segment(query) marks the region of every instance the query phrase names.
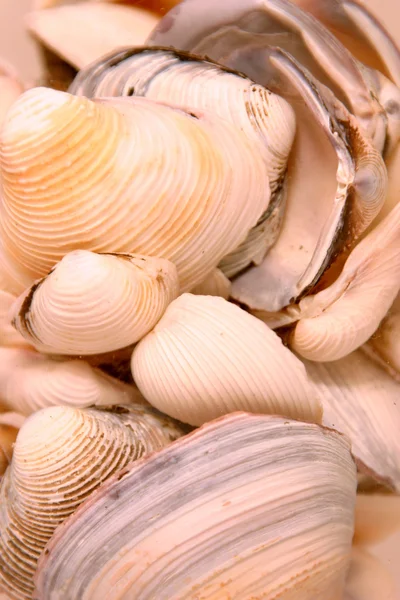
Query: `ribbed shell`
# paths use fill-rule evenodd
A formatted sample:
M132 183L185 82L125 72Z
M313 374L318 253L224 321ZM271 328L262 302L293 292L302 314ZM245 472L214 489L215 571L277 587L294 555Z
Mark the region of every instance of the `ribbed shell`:
M6 252L30 283L45 275L69 250L84 249L100 252L131 252L170 259L176 265L183 290L190 289L202 281L224 256L238 246L266 209L269 201L269 183L262 158L240 129L211 115L201 114L194 116L153 102L144 98L118 98L95 102L45 88L38 88L25 93L15 104L0 135L3 203L1 213L1 232Z
M220 269L214 269L206 278L203 282L191 290L191 293L197 295L203 295L220 296L227 300L229 298L231 289L231 282L224 274Z
M336 600L341 597L351 549L356 485L356 470L345 438L317 426L275 417L236 414L215 421L148 458L135 464L107 483L58 529L42 556L37 574L35 599L52 600L62 591L63 600L96 600L101 597L117 600L192 600L196 598L248 600L262 598L266 600Z
M80 408L97 405L109 405L145 402L141 395L135 387L125 384L93 367L83 360L53 360L30 349L11 348L0 348L0 401L5 404L8 409L29 415L39 409L56 405L62 405Z
M263 215L257 227L238 249L221 263L224 272L230 277L242 270L253 261L258 265L277 238L282 215L281 188L289 153L293 142L296 125L293 110L284 99L255 83L248 78L223 68L216 64L175 50L162 48L158 49L136 48L118 52L101 59L79 73L69 90L72 93L89 97L130 96L142 96L174 106L179 106L185 109L193 108L210 111L221 118L229 121L241 129L263 157L268 175L274 207ZM276 210L279 218L277 223Z
M184 294L172 303L153 331L141 340L134 350L132 358L132 372L136 383L146 399L160 410L191 425L201 425L221 415L241 410L257 413L281 414L294 418L318 422L321 417L320 400L308 383L303 365L282 343L279 337L263 323L236 306L219 297Z
M181 435L181 431L164 416L158 415L154 410L139 406L122 409L122 414L99 411L94 409L81 410L65 407L48 408L38 412L27 420L19 432L15 446L12 463L1 483L0 496L0 587L15 599L31 598L33 589L33 576L40 553L58 525L65 519L108 478L134 460L161 448Z
M45 278L37 282L16 301L10 313L15 327L27 341L41 351L56 354L83 355L100 354L133 345L154 327L171 301L179 295L179 282L175 266L168 260L134 255L101 255L82 250L77 250L66 255Z

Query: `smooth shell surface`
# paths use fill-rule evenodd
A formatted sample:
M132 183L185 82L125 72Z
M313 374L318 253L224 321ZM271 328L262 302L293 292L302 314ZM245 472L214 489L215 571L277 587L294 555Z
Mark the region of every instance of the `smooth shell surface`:
M365 351L394 377L400 382L400 294L391 307L388 313L381 322L378 329L368 342L364 349Z
M8 347L10 348L0 348L0 400L9 410L13 410L25 415L29 415L42 408L58 405L80 408L97 405L98 406L134 403L146 403L136 388L107 375L98 369L91 367L85 360L54 360L44 356L32 350Z
M13 445L16 439L18 433L18 429L9 425L3 424L0 423L0 478L4 473L10 462L12 457Z
M229 298L231 290L231 282L224 274L220 269L214 269L206 278L203 282L191 290L191 294L202 295L220 296L226 300Z
M134 460L163 447L183 433L173 423L153 410L140 406L120 409L117 414L96 410L81 410L68 407L56 407L44 409L31 416L24 424L17 437L12 463L1 483L0 496L0 587L15 599L32 598L33 576L40 553L58 525L66 518L105 480Z
M262 158L243 133L232 124L207 114L190 115L143 98L118 98L92 102L84 98L44 88L38 88L25 93L14 105L0 136L0 154L3 199L0 234L7 257L25 280L27 288L38 278L43 276L68 252L79 248L99 252L130 252L169 259L176 265L182 289L187 290L200 283L225 255L232 251L242 242L268 206L270 195L268 178Z
M36 579L36 598L50 600L62 591L63 600L104 598L116 600L192 600L196 598L234 598L238 600L257 598L288 600L336 599L341 596L350 553L354 513L356 473L346 440L337 434L317 426L275 417L248 415L242 413L229 416L210 423L162 451L128 468L119 478L109 482L58 529L42 556Z
M175 266L168 260L136 255L101 255L82 250L77 250L66 255L45 278L37 282L18 299L10 312L15 327L26 340L41 351L55 354L84 355L99 354L123 348L134 344L153 328L164 312L169 303L179 295L179 282Z
M262 322L223 298L184 294L172 303L153 331L140 341L133 352L132 361L132 373L136 383L146 399L160 410L191 425L200 425L223 414L241 410L257 413L282 414L299 419L318 422L321 417L320 400L308 383L303 365L282 343L279 337Z
M352 451L362 470L366 468L368 473L373 475L398 492L400 491L400 439L398 433L400 426L400 385L371 361L359 350L340 360L327 363L305 362L308 375L320 395L323 406L323 424L347 435L352 444Z

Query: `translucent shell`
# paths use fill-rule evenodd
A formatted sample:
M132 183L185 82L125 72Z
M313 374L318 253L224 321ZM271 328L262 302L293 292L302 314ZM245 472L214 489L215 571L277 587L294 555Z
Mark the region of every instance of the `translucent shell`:
M132 465L108 482L60 526L42 555L36 577L36 598L51 600L59 589L63 591L63 600L96 600L100 597L122 600L176 600L200 598L234 598L240 600L259 598L286 600L335 600L341 597L350 557L356 485L356 473L347 441L336 433L313 425L281 418L240 413L210 423L150 457Z
M0 590L5 591L13 598L31 598L33 590L33 576L40 553L56 528L67 517L108 478L134 460L161 448L183 433L170 421L153 410L143 407L122 408L116 414L93 409L82 410L65 407L53 407L37 412L26 421L18 434L12 462L1 483L0 500Z
M193 116L143 98L118 98L95 102L45 88L38 88L25 93L14 105L0 136L0 157L3 199L0 232L7 258L24 277L27 287L50 270L69 251L80 249L102 252L136 253L169 259L176 265L182 289L190 289L203 280L222 258L242 242L268 206L270 194L268 178L263 161L258 152L238 128L215 117L201 113Z
M175 266L169 260L133 255L100 255L82 250L77 250L66 255L45 278L36 283L17 300L10 312L15 327L27 341L43 352L72 355L86 355L99 354L123 348L134 344L153 328L169 304L179 293L179 282Z
M263 323L236 306L219 297L184 294L172 303L153 331L143 338L135 348L132 358L132 372L136 383L146 399L160 410L191 425L200 425L223 414L241 410L257 413L281 414L308 421L319 421L321 414L319 398L308 383L303 365L282 343L279 337Z

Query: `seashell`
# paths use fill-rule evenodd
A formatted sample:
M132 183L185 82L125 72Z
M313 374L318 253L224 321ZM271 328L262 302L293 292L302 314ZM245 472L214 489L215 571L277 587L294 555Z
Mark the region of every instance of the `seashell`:
M143 338L135 348L132 357L132 371L135 382L146 399L160 410L191 425L201 425L221 415L241 410L257 413L280 414L307 421L319 421L321 417L320 401L309 385L304 368L300 361L284 347L279 337L263 323L236 306L219 297L184 294L170 304L165 313L152 332Z
M36 576L35 599L48 600L59 590L63 590L63 600L92 600L101 596L140 599L174 600L186 598L233 598L240 600L258 597L306 600L317 598L328 600L341 597L348 562L353 531L356 473L346 440L335 433L309 424L273 417L239 413L214 421L148 458L134 464L109 481L60 526L42 555Z
M168 305L179 293L179 282L175 266L169 260L126 254L120 255L96 254L83 250L77 250L66 255L45 278L37 282L17 300L10 312L15 327L27 341L43 352L58 354L81 355L101 354L129 346L137 342L156 325Z
M231 290L231 282L224 274L220 269L214 269L207 277L203 282L191 290L191 293L197 295L202 295L219 296L227 300L229 298Z
M305 361L308 376L315 388L315 393L319 393L323 407L323 424L347 435L352 443L352 451L361 471L365 471L398 492L400 491L400 441L398 433L400 425L400 408L398 404L400 385L370 360L360 349L341 360L327 363L322 363Z
M93 101L48 89L38 88L25 93L15 104L0 135L0 160L3 177L2 185L3 201L0 231L6 253L13 266L33 282L44 275L69 251L83 249L99 252L137 253L169 259L177 266L182 291L190 289L202 281L223 257L239 245L267 208L270 194L264 163L258 152L238 128L209 114L190 115L143 98L121 98Z
M182 0L140 0L140 8L163 14L179 3ZM36 10L48 8L61 4L69 3L68 4L80 2L82 0L34 0L33 7ZM135 9L138 4L138 0L93 0L96 2L114 2L120 4L132 5Z
M0 478L5 472L9 463L11 462L13 447L13 445L17 437L18 429L9 425L5 424L0 424Z
M368 354L372 358L380 364L380 366L387 370L391 376L395 378L400 382L400 295L398 295L394 303L374 334L363 348Z
M0 412L0 425L4 425L16 429L20 429L26 418L26 417L18 413L14 412L7 411L5 412ZM6 410L2 405L0 410Z
M221 267L226 275L230 277L242 270L252 262L259 265L268 250L276 241L282 219L283 202L282 187L289 153L293 142L296 125L293 111L287 102L241 74L223 68L216 64L186 53L164 48L133 48L110 54L80 72L69 89L70 93L89 97L134 96L143 96L162 103L187 109L192 108L211 111L216 115L238 126L259 151L267 169L271 191L271 204L245 242L231 254L222 261Z
M358 492L357 497L355 515L355 532L353 542L358 545L368 546L382 541L400 529L400 497L393 494L359 494Z
M384 598L388 600L396 600L395 582L386 565L377 558L367 551L361 548L355 547L352 552L350 567L346 582L346 586L343 600L381 600Z
M13 328L8 318L9 310L17 298L5 291L0 290L0 347L5 346L29 346L28 342Z
M332 266L366 229L382 207L387 189L387 173L382 158L362 134L354 119L326 88L318 91L315 80L311 79L301 66L279 50L269 50L255 54L251 51L248 58L257 70L257 60L262 62L274 89L290 100L296 115L297 133L287 172L288 183L285 217L279 238L260 266L251 269L233 281L232 298L254 309L274 313L293 303L315 287L328 267ZM312 174L308 167L313 164Z
M94 409L83 410L60 406L41 410L30 417L21 428L15 444L13 460L1 483L0 494L0 588L16 599L31 598L33 590L33 576L40 553L58 525L66 518L109 477L122 469L132 461L162 448L183 433L170 420L151 409L142 406L122 408L116 413L106 412Z
M291 336L290 344L293 349L307 359L318 361L332 361L340 359L359 347L374 333L395 299L400 289L400 202L384 220L361 241L351 253L338 279L324 290L300 301L297 317L299 320Z
M361 62L381 72L392 80L396 85L400 87L400 52L395 42L382 24L371 12L367 5L358 1L348 0L291 0L297 5L311 14L334 34L347 49ZM381 5L379 9L380 19L382 16Z
M170 46L208 57L225 65L230 52L248 48L257 43L256 61L259 67L254 67L252 59L247 62L253 73L243 71L258 83L265 85L265 74L263 60L257 60L257 52L268 47L278 47L291 55L322 83L332 89L335 95L357 119L364 131L374 142L375 147L381 152L385 143L387 118L365 76L364 69L346 48L316 19L287 0L240 0L219 4L217 9L214 0L190 0L171 10L159 23L146 42L152 46Z
M86 362L82 360L55 360L44 356L32 350L17 348L0 348L0 400L10 410L14 410L24 415L28 415L42 408L60 405L81 408L95 405L99 406L132 403L146 403L135 387L121 382L92 367Z
M5 61L1 60L0 63L0 127L1 127L11 106L19 96L24 91L24 87L13 67L7 64Z
M83 2L76 4L69 4L33 11L27 15L26 22L29 31L45 45L79 70L109 52L125 46L142 44L157 24L159 19L151 13L138 7L132 8L115 4L88 2Z

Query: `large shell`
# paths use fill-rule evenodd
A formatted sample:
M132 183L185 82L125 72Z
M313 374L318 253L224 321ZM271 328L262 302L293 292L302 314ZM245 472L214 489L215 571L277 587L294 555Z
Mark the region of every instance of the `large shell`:
M31 33L52 50L79 70L109 52L128 45L141 45L160 20L154 15L139 7L131 8L114 4L87 2L81 2L76 4L69 3L65 5L34 11L27 16L27 25Z
M319 397L309 386L303 365L282 343L279 337L263 323L236 306L219 297L184 294L170 304L166 312L153 331L140 341L133 352L132 369L134 379L146 399L160 410L184 422L197 426L221 415L240 410L258 413L281 414L308 421L319 421L321 417Z
M322 83L330 87L337 98L345 104L351 113L355 115L365 131L374 142L377 149L382 150L385 145L387 118L372 89L363 69L348 50L324 27L316 19L287 0L237 0L216 4L214 0L190 0L172 9L161 21L149 38L148 44L158 46L171 46L209 57L223 64L230 52L257 43L260 49L270 46L279 47L292 55ZM258 73L261 78L265 75L262 60L258 64ZM265 84L256 77L258 83Z
M161 448L183 433L170 420L151 409L139 406L126 408L115 414L92 409L82 410L65 407L56 407L44 409L31 416L24 424L18 435L14 450L13 460L2 481L0 492L0 589L16 599L31 598L33 589L33 576L40 553L57 526L67 517L108 478L134 460Z
M100 597L136 600L178 600L200 598L234 598L240 600L259 598L287 600L340 599L349 559L353 526L356 481L355 470L346 440L335 433L312 425L276 417L235 414L210 423L160 452L130 467L92 496L73 516L58 529L42 556L37 574L35 599L50 600L58 590L63 590L63 600L94 600Z
M282 185L295 132L295 119L291 107L285 100L242 75L225 69L214 63L186 53L164 48L134 48L111 54L80 72L69 89L71 93L88 97L131 96L142 96L174 106L207 110L239 127L258 150L263 158L268 173L272 197L271 205L246 241L221 263L221 269L230 277L241 271L252 262L259 264L276 240L282 219L283 202Z
M121 382L92 367L86 362L82 360L54 360L31 350L9 347L11 348L0 348L0 401L9 409L28 415L42 408L58 405L63 405L80 408L96 405L96 406L145 402L141 395L135 387Z
M27 341L43 352L72 355L88 355L109 352L134 344L154 327L171 301L179 295L179 282L175 266L167 260L136 255L100 255L82 250L77 250L66 255L45 278L37 282L18 299L9 313L15 327Z
M202 281L223 257L239 245L267 208L270 194L268 180L262 158L240 129L211 115L200 113L193 115L155 103L145 98L118 98L95 102L53 90L38 88L25 93L14 105L0 136L3 203L1 213L1 235L8 258L24 274L27 288L36 278L44 276L69 250L84 249L100 252L131 252L171 259L177 267L182 289L190 289Z
M289 99L295 111L298 125L294 147L289 160L287 199L284 223L278 240L259 267L252 268L233 282L232 297L253 309L274 312L288 306L315 286L325 271L365 230L379 212L383 204L387 188L387 173L382 158L363 135L355 120L326 88L317 89L316 83L303 68L280 50L259 51L241 55L241 59L257 70L258 60L262 64L267 79L273 82L273 89Z
M371 361L359 350L343 359L327 363L305 362L308 375L320 395L323 406L323 425L334 428L348 436L352 443L352 451L360 466L398 492L400 492L400 439L398 433L400 429L400 385Z

